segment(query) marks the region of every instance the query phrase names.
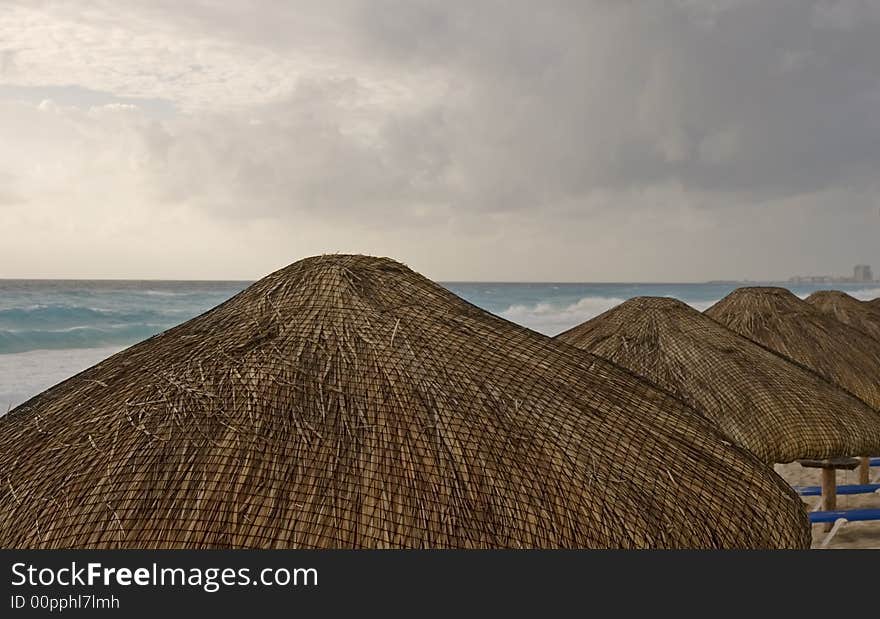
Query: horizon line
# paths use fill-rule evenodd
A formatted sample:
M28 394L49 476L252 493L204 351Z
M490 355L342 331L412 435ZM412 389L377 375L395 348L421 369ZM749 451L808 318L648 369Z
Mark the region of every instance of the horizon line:
M745 284L880 284L880 280L866 281L833 281L823 282L795 281L795 277L787 279L742 279L684 280L541 280L477 280L455 279L438 279L433 281L443 284L540 284L568 285L589 284L609 285L626 284L670 285ZM168 283L254 283L263 278L249 279L200 279L196 278L174 279L159 278L69 277L64 278L56 277L0 277L0 282L145 282Z

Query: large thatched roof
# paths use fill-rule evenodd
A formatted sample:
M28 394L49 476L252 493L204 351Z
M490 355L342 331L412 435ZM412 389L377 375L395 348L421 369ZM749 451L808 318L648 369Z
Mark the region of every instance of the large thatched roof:
M708 422L679 401L612 364L488 314L392 260L357 256L322 256L301 261L268 276L210 312L122 352L20 406L0 421L0 547L180 548L231 547L277 548L476 547L807 547L810 537L801 502L786 484L746 450L727 444Z
M822 312L803 301L786 289L769 287L739 288L707 310L705 314L744 336L757 342L810 368L854 394L876 409L880 410L880 342Z
M841 291L819 291L809 296L805 301L821 311L854 328L880 341L880 310Z
M678 300L667 298L640 297L630 300L556 337L561 340L617 363L667 389L705 414L733 441L769 462L786 462L801 458L819 458L880 453L880 414L855 397L811 371L739 335Z

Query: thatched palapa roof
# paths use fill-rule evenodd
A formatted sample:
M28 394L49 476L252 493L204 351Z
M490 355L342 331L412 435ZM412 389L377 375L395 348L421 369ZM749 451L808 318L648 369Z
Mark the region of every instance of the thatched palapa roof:
M195 548L808 547L809 529L802 504L789 487L751 454L729 443L704 419L676 399L610 363L488 314L392 260L359 256L323 256L303 260L266 277L219 307L116 355L17 408L0 421L0 547Z
M880 310L843 292L830 290L816 292L809 296L805 301L824 313L880 341Z
M786 462L802 458L819 458L880 453L880 414L860 400L811 371L737 334L682 302L671 298L640 297L628 301L556 337L560 340L610 360L650 380L675 394L711 419L731 441L748 449L767 462Z
M749 287L736 290L707 310L707 315L744 336L804 365L846 389L876 409L880 409L880 342L820 311L783 288L765 287Z

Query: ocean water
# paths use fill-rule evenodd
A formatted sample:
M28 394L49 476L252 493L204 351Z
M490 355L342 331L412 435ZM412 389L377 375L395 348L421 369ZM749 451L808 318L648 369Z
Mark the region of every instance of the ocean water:
M119 350L204 312L245 288L250 282L25 280L0 280L0 414L50 386L94 364ZM600 283L495 283L449 282L446 287L477 306L548 335L553 335L597 315L629 298L643 295L676 297L700 310L705 309L737 287L734 283L678 284ZM880 288L853 284L834 285L863 300L880 296ZM803 297L828 285L790 285L790 290Z

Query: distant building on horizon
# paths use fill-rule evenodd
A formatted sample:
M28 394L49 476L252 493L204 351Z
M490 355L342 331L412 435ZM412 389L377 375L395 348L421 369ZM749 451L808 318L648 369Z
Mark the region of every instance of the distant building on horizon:
M874 280L871 267L870 265L856 265L854 268L854 276L853 278L855 282L873 282Z
M853 270L853 277L823 275L819 276L814 275L810 276L794 276L789 279L789 283L833 284L831 283L872 283L875 281L872 270L871 265L856 265Z

